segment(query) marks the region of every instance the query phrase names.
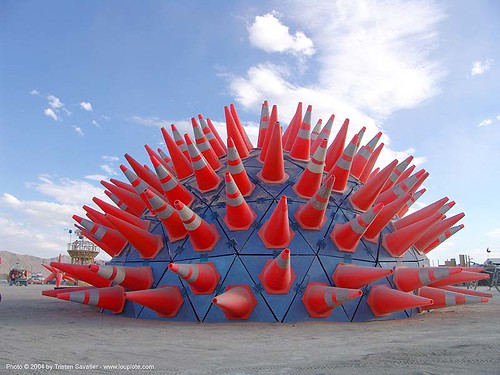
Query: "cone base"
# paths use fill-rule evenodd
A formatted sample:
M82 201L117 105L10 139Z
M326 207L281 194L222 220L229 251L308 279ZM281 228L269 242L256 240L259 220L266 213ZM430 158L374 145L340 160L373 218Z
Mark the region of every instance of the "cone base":
M224 180L219 176L217 174L218 181L214 186L207 189L201 189L198 184L198 183L195 179L195 186L197 190L201 193L204 193L216 190L220 187L221 183Z
M317 192L318 189L319 191L319 187L313 192L309 195L310 194L303 194L297 190L296 186L298 185L296 184L295 183L292 187L292 189L296 194L298 196L301 198L308 199L314 196Z
M336 234L338 230L338 225L340 224L336 224L333 229L330 235L330 238L338 249L340 251L344 252L355 253L357 248L357 245L359 244L359 240L358 242L353 249L351 249L347 248L340 244L338 242L336 239Z
M268 225L269 221L267 221L259 230L257 234L263 243L264 243L265 247L269 249L284 248L288 247L291 241L295 235L295 233L291 228L289 229L290 235L290 236L284 243L275 245L276 244L272 244L265 239L264 236L264 232L266 229Z
M309 315L313 318L328 318L333 310L333 309L329 310L324 313L319 313L310 308L309 304L307 303L308 299L308 295L311 288L318 285L322 286L326 286L329 287L330 285L326 283L322 282L309 282L306 288L302 297L302 301Z
M396 254L391 250L389 248L386 241L386 235L382 235L382 242L381 244L382 246L392 257L399 258L403 257L404 254L408 249L404 251L404 252L400 254Z
M142 255L139 249L136 248L140 256L140 258L145 259L154 259L160 252L163 249L164 245L162 237L158 237L157 247L155 251L150 255L146 256Z
M268 260L265 264L260 273L258 277L262 284L267 294L288 294L294 281L296 277L296 275L292 268L291 270L291 276L289 285L282 289L274 289L266 284L263 277L266 270L269 265L269 264L273 262L273 260Z
M250 206L248 206L251 212L252 218L250 222L245 226L239 227L229 224L227 220L227 213L223 218L223 220L226 225L229 229L231 231L245 231L249 229L250 227L254 222L257 217L257 215Z
M372 243L378 244L379 242L380 234L378 234L375 236L370 238L363 236L363 238L364 240L369 242Z
M194 246L194 244L192 244L195 252L207 252L212 251L215 246L218 242L221 237L220 234L217 229L215 224L209 224L207 223L215 237L215 239L213 243L209 246L205 248L199 248Z
M301 158L292 156L289 152L288 155L289 158L294 160L295 161L307 163L310 161L310 154L309 157L303 158Z
M316 226L310 226L302 222L299 217L300 213L305 206L305 204L300 206L299 206L294 215L294 217L297 222L301 228L308 230L321 230L327 219L325 214L323 214L320 224Z
M188 234L187 231L184 235L174 236L168 233L168 229L167 231L167 236L170 243L174 243L181 240L185 239Z
M286 173L284 173L284 177L282 179L278 180L269 180L265 179L262 175L262 171L259 171L256 176L258 179L266 184L273 185L278 185L282 184L288 180L289 179L289 175Z
M367 208L362 208L357 205L353 202L351 196L353 195L350 195L347 199L350 204L354 210L362 212L364 212L371 208L374 205L370 204L371 205Z
M256 187L257 186L250 181L250 189L246 192L245 193L241 192L242 196L246 198L247 197L248 197L252 194Z

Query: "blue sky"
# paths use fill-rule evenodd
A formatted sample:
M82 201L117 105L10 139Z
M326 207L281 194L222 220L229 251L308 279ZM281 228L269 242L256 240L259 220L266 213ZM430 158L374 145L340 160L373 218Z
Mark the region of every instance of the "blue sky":
M184 132L189 131L189 119L199 113L214 120L222 130L223 106L234 102L249 133L255 138L262 100L278 105L281 122L289 122L298 101L313 105L313 122L336 114L336 130L346 116L351 119L351 133L366 125L368 140L380 129L384 132L381 164L413 154L420 166L431 173L425 184L427 191L413 207L418 208L445 196L458 202L449 215L465 211L465 228L433 252L429 258L443 260L465 252L482 262L489 246L493 256L500 257L500 84L500 3L493 1L420 1L416 2L332 1L254 2L150 1L1 1L0 5L0 249L46 257L64 252L73 213L81 213L81 205L90 204L92 196L103 196L99 179L123 178L118 168L126 151L144 163L148 161L142 145L162 147L160 127L174 123Z

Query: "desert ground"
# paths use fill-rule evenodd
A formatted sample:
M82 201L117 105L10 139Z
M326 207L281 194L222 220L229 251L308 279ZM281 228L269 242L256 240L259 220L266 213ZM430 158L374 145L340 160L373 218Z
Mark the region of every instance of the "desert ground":
M488 304L457 306L425 313L406 320L358 323L244 324L185 324L140 320L100 314L96 308L42 296L40 292L50 286L31 285L27 287L12 287L1 285L0 318L0 373L10 374L83 373L89 374L114 373L207 374L480 374L500 374L500 293L494 290L494 296ZM105 369L110 364L116 369Z

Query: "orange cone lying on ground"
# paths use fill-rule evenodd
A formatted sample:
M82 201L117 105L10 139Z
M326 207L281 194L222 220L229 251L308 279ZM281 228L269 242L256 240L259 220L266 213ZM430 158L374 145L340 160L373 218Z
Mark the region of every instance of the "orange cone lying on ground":
M90 305L106 309L116 314L122 313L125 302L125 295L123 287L116 285L117 286L84 290L66 293L61 293L57 294L57 299L67 300L73 302Z
M362 291L358 289L352 289L332 287L328 286L328 284L320 282L309 282L302 297L302 301L311 317L316 318L325 318L329 317L333 309L345 303L362 296Z
M296 276L291 266L290 255L290 251L287 247L275 259L267 261L259 275L259 278L265 290L268 294L286 294L289 292L294 280L295 280Z
M287 200L286 196L282 196L270 217L261 227L258 232L259 237L268 249L277 248L284 248L288 246L295 235L295 232L289 227L288 211Z
M134 267L126 266L102 265L92 264L88 266L90 271L95 273L100 276L122 286L123 287L130 290L141 290L150 288L153 283L153 276L151 267L147 266L142 266Z
M396 288L402 291L407 292L414 290L450 276L450 275L458 273L463 270L459 267L449 268L437 267L409 268L405 267L396 267L395 273L393 279L394 284Z
M431 299L435 302L428 306L422 306L421 309L424 310L441 308L458 305L477 303L486 303L490 300L485 297L474 296L470 295L443 290L438 288L428 287L423 287L418 290L418 295L427 298Z
M391 275L395 272L391 268L387 269L376 267L360 266L351 264L339 263L336 268L332 276L332 279L337 287L358 289L378 280Z
M294 217L301 228L312 230L320 230L326 221L326 217L325 213L327 208L332 189L334 182L334 176L330 176L324 183L317 192L306 204L302 204L295 212Z
M220 278L220 275L215 266L212 262L205 262L207 263L185 264L169 263L168 269L176 274L188 283L192 293L196 295L205 294L212 294L217 286Z
M184 302L178 287L174 285L166 285L153 289L129 292L124 293L127 300L135 302L145 306L156 312L159 317L170 318L175 317L183 303Z
M257 301L249 286L245 284L241 284L239 285L228 285L223 293L212 299L212 303L222 309L224 314L228 320L248 320L257 303Z
M236 185L229 172L225 172L226 194L226 214L223 219L228 228L232 231L240 231L248 229L256 219L257 215L250 207L245 200Z
M481 297L492 298L494 294L487 292L483 292L475 290L467 289L466 289L462 287L446 286L442 286L438 288L440 289L457 293L460 293L475 296Z
M50 297L57 298L57 294L61 293L81 291L92 289L96 289L96 287L92 286L87 286L83 287L75 287L59 289L54 289L44 290L42 291L42 295Z
M433 300L429 298L426 298L409 293L404 292L390 288L387 284L373 286L370 291L367 302L367 303L375 317L380 317L388 315L392 313L408 309L426 306L433 306Z
M227 143L228 150L227 151L227 166L228 170L241 193L243 197L247 197L251 195L255 188L255 186L250 180L248 176L244 166L239 156L236 148L231 138L228 138Z

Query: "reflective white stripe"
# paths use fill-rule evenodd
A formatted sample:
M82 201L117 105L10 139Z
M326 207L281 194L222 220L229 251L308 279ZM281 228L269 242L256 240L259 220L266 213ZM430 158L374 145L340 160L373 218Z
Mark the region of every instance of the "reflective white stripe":
M211 148L211 147L208 141L206 139L205 141L196 144L198 148L201 152L206 151Z
M173 214L174 210L172 207L167 204L165 204L165 208L163 210L157 211L157 216L161 219L167 219Z
M345 170L349 170L351 165L352 161L348 160L350 161L344 159L343 156L337 161L336 166L337 164L337 168L338 167Z
M162 183L162 187L166 193L173 189L177 186L177 182L172 178L169 179L169 180Z
M102 226L98 226L98 227L97 231L93 234L98 240L102 240L102 239L107 232L107 230Z
M75 292L71 292L69 296L70 296L69 300L73 302L81 303L83 304L85 300L85 291L79 291Z
M181 210L178 210L178 213L180 217L183 222L188 221L189 221L194 214L195 213L186 206L183 206Z
M324 167L324 163L320 162L320 164L318 164L314 162L316 160L312 159L308 164L306 169L313 173L318 174L319 174L323 173Z
M93 231L92 230L95 224L87 219L81 218L81 222L80 223L83 227L89 231Z
M128 207L125 203L119 201L114 203L117 204L120 208L121 209L125 211L129 208Z
M364 226L360 223L358 221L359 219L357 218L351 222L351 229L356 233L361 235L365 232L366 228L366 226Z
M297 134L297 137L300 138L305 139L309 139L309 134L310 136L309 130L301 129L300 129Z
M481 298L477 296L467 295L465 295L465 303L477 303L481 302Z
M204 132L206 138L209 142L215 139L216 139L212 132L211 131L207 131L206 133Z
M439 280L444 278L450 276L450 274L449 269L444 268L442 269L436 269L435 268L434 273L436 280Z
M97 305L99 302L99 291L97 290L88 290L89 294L89 299L87 304L94 306L98 306Z
M205 160L206 159L200 158L200 159L196 161L192 161L192 166L194 170L199 170L204 168L208 165L207 164Z
M209 129L207 121L203 118L199 118L199 122L203 130L207 129L207 128Z
M158 210L164 205L165 205L165 203L162 199L155 195L154 196L148 199L153 209Z
M419 269L418 271L418 275L419 279L422 284L423 285L427 285L431 283L432 281L429 275L429 270L427 269Z
M228 169L231 174L234 175L238 174L244 171L244 167L242 163L241 162L235 165L228 165Z
M183 224L186 230L188 231L192 231L196 229L200 226L201 222L201 218L198 216L196 214L194 220L190 223L185 223L183 220Z
M443 206L438 210L439 213L444 215L446 213L452 208L449 204L447 204Z
M403 189L401 184L397 184L393 189L393 193L398 197L400 197L406 193L407 192Z
M328 289L326 289L324 293L324 300L326 304L327 305L333 308L339 306L337 305L340 305L333 301L333 293Z
M454 294L451 293L453 292L445 292L445 305L448 306L452 306L456 305L456 299Z
M155 170L157 174L160 181L166 178L169 174L167 170L161 164L156 167L155 166Z
M187 145L190 158L193 159L199 155L200 155L200 153L194 144L189 144Z
M193 265L189 268L191 268L191 274L188 278L184 278L185 281L189 283L195 282L198 279L199 273L198 267L197 267Z
M240 205L245 201L240 193L237 197L233 198L226 198L226 203L230 206L235 207Z
M226 194L228 195L232 195L239 192L239 191L234 181L232 180L226 183Z
M140 194L144 192L148 187L148 186L145 182L141 180L141 181L138 185L134 186L135 190Z
M113 275L113 267L111 266L99 266L99 270L98 270L97 274L107 279L111 279Z
M315 209L320 211L325 209L327 206L328 201L322 202L321 202L314 197L310 200L310 205Z
M358 155L362 156L364 159L368 160L372 153L372 151L370 151L364 146L359 150Z
M348 290L338 289L337 288L336 295L337 305L340 305L350 300L348 292Z
M286 269L289 267L290 263L290 259L288 256L286 260L282 258L281 254L276 258L275 259L275 264L281 269Z

